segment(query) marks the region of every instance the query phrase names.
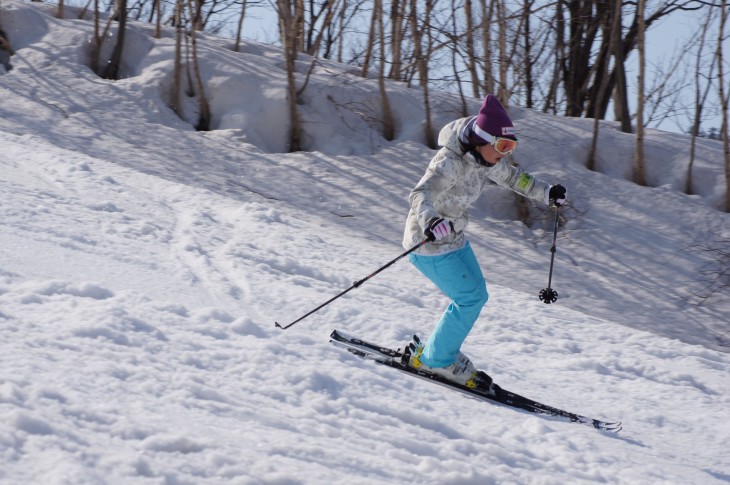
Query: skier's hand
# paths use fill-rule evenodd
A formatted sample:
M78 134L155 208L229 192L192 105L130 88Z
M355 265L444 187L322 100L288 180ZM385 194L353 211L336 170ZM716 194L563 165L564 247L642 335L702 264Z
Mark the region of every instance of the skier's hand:
M445 219L441 218L434 218L430 220L427 229L423 232L429 241L439 241L450 234L452 231L452 226L451 222Z
M562 206L565 202L567 197L567 191L563 185L557 184L550 187L549 194L549 201L550 205L554 205L558 207Z

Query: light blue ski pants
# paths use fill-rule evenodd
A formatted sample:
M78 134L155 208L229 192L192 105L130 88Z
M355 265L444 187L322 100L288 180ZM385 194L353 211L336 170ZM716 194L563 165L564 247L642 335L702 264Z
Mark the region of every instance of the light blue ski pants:
M454 362L462 344L471 330L481 310L488 300L486 284L479 265L468 241L462 249L441 255L429 256L410 254L409 259L413 265L435 284L451 301L426 343L421 359L423 363L430 367L445 367Z

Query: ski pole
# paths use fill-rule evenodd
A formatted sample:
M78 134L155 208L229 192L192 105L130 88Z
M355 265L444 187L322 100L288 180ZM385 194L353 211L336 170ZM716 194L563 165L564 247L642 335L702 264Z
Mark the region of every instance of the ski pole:
M539 295L539 299L545 303L550 304L556 302L558 298L558 293L551 288L551 284L555 254L557 250L556 247L556 242L559 219L559 214L560 206L556 206L556 210L554 231L551 249L551 257L548 287L540 291Z
M275 327L285 330L312 314L316 312L347 293L353 289L358 287L371 278L392 265L399 260L413 252L431 240L429 239L425 239L416 245L381 267L371 274L360 280L355 282L353 285L319 306L287 325L283 326L277 322L275 322Z

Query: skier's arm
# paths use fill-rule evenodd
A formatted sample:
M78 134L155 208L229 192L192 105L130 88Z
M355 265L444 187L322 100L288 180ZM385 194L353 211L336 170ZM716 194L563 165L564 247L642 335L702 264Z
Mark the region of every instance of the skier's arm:
M522 169L509 163L506 159L502 159L501 161L489 169L488 176L493 181L502 186L510 189L533 200L539 201L545 204L549 204L549 193L551 184L535 178L534 176Z

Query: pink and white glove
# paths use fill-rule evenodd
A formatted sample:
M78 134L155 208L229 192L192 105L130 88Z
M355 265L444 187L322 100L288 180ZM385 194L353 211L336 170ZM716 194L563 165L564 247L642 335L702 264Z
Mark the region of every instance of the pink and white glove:
M423 232L430 241L439 241L450 234L452 231L452 227L451 222L442 218L433 218L430 222L427 229Z

